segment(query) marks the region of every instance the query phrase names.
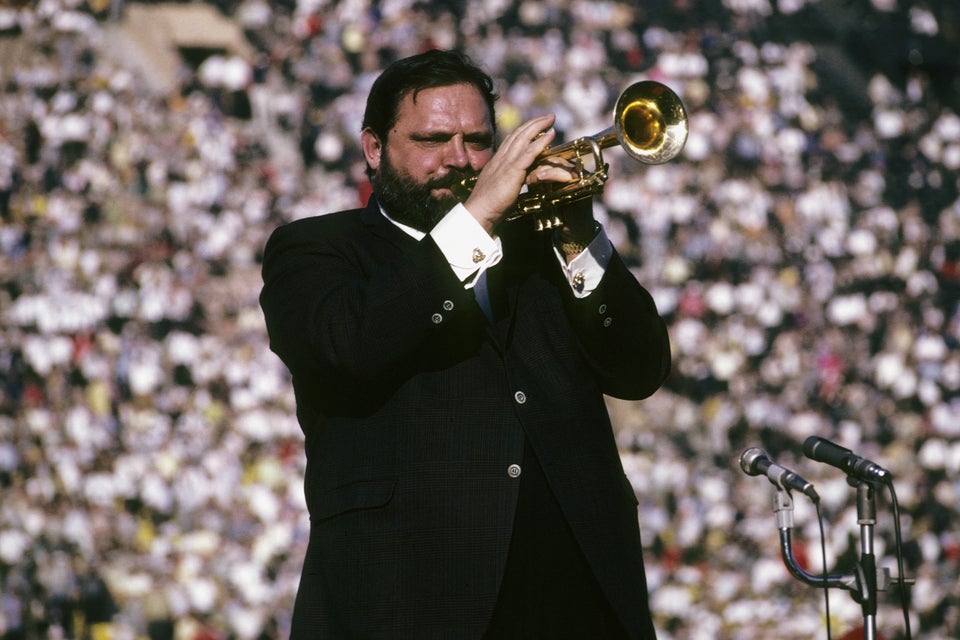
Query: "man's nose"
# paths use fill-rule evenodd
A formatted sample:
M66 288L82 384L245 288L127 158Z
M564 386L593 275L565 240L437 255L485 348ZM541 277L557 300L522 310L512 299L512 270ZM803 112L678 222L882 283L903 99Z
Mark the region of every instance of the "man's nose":
M467 166L469 162L467 151L464 142L459 136L456 136L449 140L444 150L444 165L462 168Z

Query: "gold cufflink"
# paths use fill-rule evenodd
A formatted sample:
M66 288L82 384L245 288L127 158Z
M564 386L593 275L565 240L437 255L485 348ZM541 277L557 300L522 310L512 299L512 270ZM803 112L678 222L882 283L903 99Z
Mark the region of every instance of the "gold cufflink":
M585 284L585 277L582 271L579 271L574 274L572 281L572 286L578 293L583 291Z

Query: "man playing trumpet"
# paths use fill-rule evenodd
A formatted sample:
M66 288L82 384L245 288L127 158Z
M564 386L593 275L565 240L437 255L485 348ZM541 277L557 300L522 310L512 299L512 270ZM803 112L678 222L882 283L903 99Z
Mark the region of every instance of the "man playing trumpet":
M641 549L636 496L624 474L603 396L642 400L659 388L670 370L667 330L650 296L628 270L593 217L590 196L562 206L556 228L542 233L522 221L506 223L524 186L535 182L565 183L575 179L569 168L537 160L555 137L552 114L530 119L496 143L492 79L457 52L432 51L392 63L374 83L368 99L360 138L374 192L367 207L309 218L278 227L265 248L261 299L272 347L291 371L308 462L304 488L312 526L293 618L293 638L654 638ZM456 185L476 179L462 203Z

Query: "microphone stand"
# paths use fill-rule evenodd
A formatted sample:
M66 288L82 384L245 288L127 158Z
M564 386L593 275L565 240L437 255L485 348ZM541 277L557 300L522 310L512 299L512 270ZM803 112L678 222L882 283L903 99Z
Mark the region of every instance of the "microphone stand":
M774 500L774 509L776 513L780 539L781 555L788 570L794 577L809 585L820 588L838 588L850 591L853 599L860 604L863 614L863 640L876 640L877 591L886 589L889 585L889 573L885 568L882 574L878 574L874 549L874 528L876 520L875 488L869 483L850 478L849 482L858 490L857 507L861 536L860 557L855 573L846 575L815 575L806 571L798 565L793 555L791 533L793 526L793 498L788 490L778 487Z

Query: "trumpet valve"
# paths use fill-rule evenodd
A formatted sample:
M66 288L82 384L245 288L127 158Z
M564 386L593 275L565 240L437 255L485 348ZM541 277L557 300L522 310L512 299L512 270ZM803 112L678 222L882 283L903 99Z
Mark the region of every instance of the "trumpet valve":
M563 223L562 219L558 216L554 215L555 216L541 217L537 217L537 230L542 231L549 230L561 227Z

